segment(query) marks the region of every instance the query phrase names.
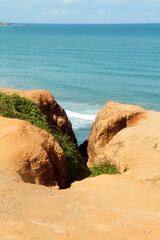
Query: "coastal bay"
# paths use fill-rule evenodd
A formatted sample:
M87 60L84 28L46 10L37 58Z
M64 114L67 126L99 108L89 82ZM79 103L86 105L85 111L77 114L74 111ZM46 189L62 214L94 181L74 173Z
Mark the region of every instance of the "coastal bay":
M23 26L16 26L1 28L0 31L1 40L0 49L1 54L0 59L0 85L3 87L14 88L23 90L40 89L51 91L56 99L65 110L72 123L79 144L83 142L89 134L92 122L98 111L103 108L107 101L117 101L123 103L135 104L147 109L159 111L160 87L160 50L159 46L160 40L160 24L119 24L85 25L81 24L77 25L67 24L63 25L59 24L30 24Z
M0 240L126 240L160 240L160 83L160 16L158 10L160 6L160 0L123 1L125 0L111 1L97 0L91 1L67 0L9 1L1 1L0 12Z

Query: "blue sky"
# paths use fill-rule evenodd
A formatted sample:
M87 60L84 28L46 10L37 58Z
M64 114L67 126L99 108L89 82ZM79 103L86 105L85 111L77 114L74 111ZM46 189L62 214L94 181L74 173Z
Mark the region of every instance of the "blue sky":
M90 23L160 23L160 0L0 0L0 21L6 22L25 23Z

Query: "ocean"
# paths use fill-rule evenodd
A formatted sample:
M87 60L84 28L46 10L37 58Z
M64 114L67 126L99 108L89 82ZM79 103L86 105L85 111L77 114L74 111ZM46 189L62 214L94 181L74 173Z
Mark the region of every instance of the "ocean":
M79 25L69 24L18 24L11 26L0 26L0 87L11 88L26 90L39 89L51 91L58 102L65 110L72 123L79 145L88 137L92 123L98 111L103 108L107 101L117 101L123 103L135 104L141 106L146 109L160 111L160 24L91 24Z

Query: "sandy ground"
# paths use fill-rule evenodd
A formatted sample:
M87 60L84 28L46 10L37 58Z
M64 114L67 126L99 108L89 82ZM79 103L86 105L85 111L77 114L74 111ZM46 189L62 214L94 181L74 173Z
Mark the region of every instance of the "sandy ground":
M0 240L12 239L21 240L100 240L160 240L160 186L152 183L142 182L138 180L124 176L118 175L115 176L103 175L93 178L89 178L79 182L74 183L70 189L63 190L59 190L38 185L19 182L10 174L5 172L1 168L0 173Z

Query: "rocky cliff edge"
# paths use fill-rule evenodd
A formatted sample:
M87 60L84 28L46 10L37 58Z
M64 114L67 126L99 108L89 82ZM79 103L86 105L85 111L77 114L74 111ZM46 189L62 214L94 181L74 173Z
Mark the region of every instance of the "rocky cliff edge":
M98 114L92 126L91 132L88 139L88 157L89 155L88 165L91 166L98 165L102 163L108 163L116 165L118 169L119 173L128 175L137 178L141 180L146 180L156 182L160 182L160 113L158 112L144 110L144 109L138 106L132 105L122 104L114 102L108 102L104 108Z

